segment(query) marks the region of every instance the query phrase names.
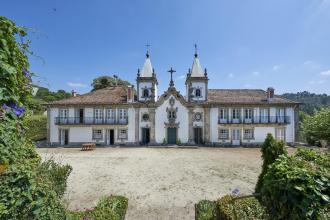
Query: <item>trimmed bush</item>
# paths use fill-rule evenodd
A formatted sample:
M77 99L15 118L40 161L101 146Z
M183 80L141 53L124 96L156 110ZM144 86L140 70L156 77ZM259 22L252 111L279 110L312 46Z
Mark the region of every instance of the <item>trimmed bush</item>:
M216 202L215 201L203 200L201 201L195 205L195 219L198 220L217 220L219 216Z
M330 154L325 152L318 152L308 149L298 149L297 153L293 156L281 155L269 168L263 179L263 184L261 188L261 202L266 208L272 219L326 219L329 217L330 203Z
M249 219L253 219L257 220L262 219L267 219L267 215L264 208L261 206L258 200L252 197L251 198L247 198L234 200L235 196L231 195L226 195L217 201L217 203L219 214L219 218L217 219L224 220Z
M28 116L25 121L26 127L26 136L33 141L37 141L44 140L47 138L47 116L43 115L30 115L32 116Z
M128 204L128 199L124 197L120 196L108 196L110 197L105 197L101 199L100 200L95 208L91 210L80 211L74 212L76 211L69 211L67 214L67 219L70 220L78 220L82 219L95 220L123 220L125 217L126 212Z
M278 155L287 154L287 152L285 148L285 145L283 141L278 141L273 138L272 134L268 133L266 138L261 148L263 163L262 167L262 171L258 178L258 179L255 190L256 193L259 193L263 183L263 177L267 172L269 165L273 163L280 156Z

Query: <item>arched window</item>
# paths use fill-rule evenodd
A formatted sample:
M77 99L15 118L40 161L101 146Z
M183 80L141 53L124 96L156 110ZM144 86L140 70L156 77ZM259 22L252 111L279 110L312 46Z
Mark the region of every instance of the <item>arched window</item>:
M144 89L143 92L143 97L149 97L149 90L148 89Z
M196 89L195 94L196 97L201 97L201 90L200 89Z

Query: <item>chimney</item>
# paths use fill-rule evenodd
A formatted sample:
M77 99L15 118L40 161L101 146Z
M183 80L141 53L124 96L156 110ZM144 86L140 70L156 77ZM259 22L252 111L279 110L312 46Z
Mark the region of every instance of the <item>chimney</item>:
M128 85L127 88L127 102L132 103L134 100L134 87L132 85Z
M74 90L72 90L71 93L72 97L76 97L77 96L77 92Z
M272 101L272 100L274 97L274 88L270 87L268 87L267 90L267 99L268 101Z

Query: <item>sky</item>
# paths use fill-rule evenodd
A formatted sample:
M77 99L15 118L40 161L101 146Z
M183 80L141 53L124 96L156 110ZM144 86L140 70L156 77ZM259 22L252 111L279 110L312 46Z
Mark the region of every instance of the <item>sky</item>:
M115 0L28 0L0 0L0 15L13 20L18 25L30 28L28 38L32 41L31 50L35 53L30 58L30 70L36 74L35 83L53 90L63 89L69 91L73 89L82 94L90 91L92 79L102 75L116 75L135 84L137 69L142 67L145 58L146 44L150 44L151 61L158 78L160 94L168 88L170 76L167 71L172 67L176 70L174 77L175 86L184 94L185 76L193 61L195 42L198 47L198 53L202 67L208 69L209 88L264 89L270 86L274 87L276 93L307 91L330 94L330 0L226 0Z

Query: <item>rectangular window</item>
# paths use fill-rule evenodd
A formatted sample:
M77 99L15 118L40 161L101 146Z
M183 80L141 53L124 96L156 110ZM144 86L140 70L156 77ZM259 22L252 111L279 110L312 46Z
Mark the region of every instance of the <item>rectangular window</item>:
M106 118L109 120L114 120L115 118L115 109L106 109Z
M244 129L244 139L253 139L254 137L254 129Z
M281 140L285 141L285 128L276 128L276 138L277 140Z
M60 109L59 112L59 117L62 118L68 118L69 114L69 110L67 109Z
M240 109L232 109L232 119L240 119Z
M120 129L118 132L118 138L121 139L127 139L127 130L125 129Z
M228 109L222 108L220 110L220 119L227 119L228 115Z
M252 109L248 108L250 109L245 109L244 112L245 119L252 119Z
M103 109L95 109L94 111L94 115L95 119L103 119Z
M102 129L94 129L92 133L94 134L92 134L93 136L93 140L102 140L103 138L103 136Z
M127 109L119 109L119 119L122 120L127 118Z
M227 129L220 129L219 132L219 139L229 139L229 130Z
M171 119L175 119L176 117L176 111L169 110L168 113L168 118Z

